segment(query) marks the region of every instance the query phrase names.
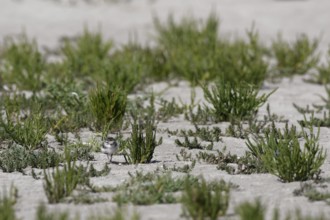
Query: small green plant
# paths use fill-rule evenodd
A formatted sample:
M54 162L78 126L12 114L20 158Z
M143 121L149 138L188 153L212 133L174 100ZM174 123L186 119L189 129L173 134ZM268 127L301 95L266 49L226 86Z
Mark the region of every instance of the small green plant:
M196 111L194 111L194 106L190 105L184 115L185 115L185 119L192 122L194 124L199 124L204 125L214 121L213 112L211 112L211 109L207 108L203 108L202 106L198 104L197 107Z
M207 219L216 220L220 216L225 216L229 205L230 190L230 186L224 181L208 183L203 179L195 184L187 182L185 184L185 188L183 192L181 201L183 206L183 215L192 219L197 220Z
M182 130L174 132L169 131L169 133L171 133L177 136L181 136L184 137L188 136L197 137L204 141L213 142L217 142L221 141L221 134L222 136L221 129L218 127L211 127L213 128L207 127L200 127L196 124L194 124L195 128L195 130L190 129L188 130Z
M265 219L266 207L262 204L260 199L257 199L254 203L248 202L241 203L240 205L236 207L235 212L240 216L240 220L263 220Z
M214 86L210 89L205 86L203 88L205 100L213 106L210 108L206 106L204 107L210 110L215 122L218 122L234 120L241 120L249 118L253 116L257 113L259 107L263 105L267 100L270 95L275 92L275 90L268 94L264 94L258 97L258 90L254 86L246 84L232 84L221 81Z
M197 102L196 104L196 92L193 88L191 91L191 98L190 103L186 108L184 115L185 120L191 121L194 125L198 125L202 124L204 125L212 121L212 115L209 109L208 108L204 108Z
M190 163L192 164L185 164L184 166L178 167L175 165L174 166L170 168L165 165L164 163L163 168L163 169L167 171L168 170L176 172L180 172L187 173L191 172L194 168L196 164L196 160L194 160Z
M299 134L297 131L295 126L288 127L288 123L283 131L276 128L274 122L272 127L266 130L264 135L254 139L254 144L249 138L247 142L247 146L254 156L259 159L268 171L280 177L285 182L302 181L317 177L320 172L320 168L324 162L325 158L325 153L322 148L321 149L318 142L319 136L319 129L316 135L313 132L313 127L309 125L309 134L303 130L302 130L301 134L305 142L301 147L299 140Z
M313 104L313 106L317 111L318 112L323 111L321 110L326 110L330 111L330 88L329 86L325 86L325 89L327 96L328 97L320 96L321 100L322 98L323 104L322 106L322 104L320 105Z
M317 39L310 40L307 35L301 34L303 35L298 36L295 42L291 43L284 41L280 34L277 40L273 42L272 46L272 50L277 63L275 69L275 76L282 76L291 77L295 74L302 75L309 71L309 70L317 65L319 61L319 56L316 52L319 42L319 40Z
M298 122L301 126L305 127L312 126L326 127L330 127L330 111L326 112L324 112L323 117L324 118L317 118L313 116L308 120L299 120Z
M125 151L124 156L126 161L131 164L144 163L150 163L152 159L155 148L162 143L162 137L157 141L156 134L156 127L153 119L149 119L143 124L139 123L135 118L132 127L132 132L131 137L124 142L125 147Z
M13 185L10 190L9 194L6 193L8 192L4 192L0 194L0 219L7 220L14 220L18 219L16 216L14 208L15 202L16 204L18 193L17 195L17 190Z
M305 108L299 106L295 104L294 105L298 112L304 115L304 120L297 121L303 126L309 126L311 125L323 127L330 127L330 87L326 86L325 87L326 92L328 97L320 96L321 100L322 98L323 104L317 105L313 104L311 109L309 105L308 104ZM323 118L314 117L314 113L320 113L318 112L323 112ZM310 120L306 120L305 114L311 114Z
M19 88L23 90L30 90L35 92L41 89L43 85L42 76L45 70L46 66L46 62L44 58L40 52L39 52L37 43L34 40L30 41L24 33L17 39L9 38L5 39L3 49L0 55L2 66L0 74L5 83L11 84L15 84Z
M126 109L127 99L126 93L121 90L117 87L113 88L109 87L101 88L103 87L98 87L97 89L90 93L89 97L90 107L92 113L95 119L95 127L99 130L103 131L114 130L120 128L124 114Z
M202 144L198 141L196 137L194 137L192 141L190 140L188 136L185 136L184 138L184 142L182 142L178 139L175 140L175 144L180 147L184 147L190 149L203 149L212 150L213 148L213 142L210 144L206 146L202 146Z
M76 158L72 157L71 153L65 148L65 162L62 169L58 166L56 166L51 173L44 170L44 190L48 199L49 203L58 203L66 197L71 195L71 193L77 188L78 184L85 183L87 177L86 172L83 167L76 167Z

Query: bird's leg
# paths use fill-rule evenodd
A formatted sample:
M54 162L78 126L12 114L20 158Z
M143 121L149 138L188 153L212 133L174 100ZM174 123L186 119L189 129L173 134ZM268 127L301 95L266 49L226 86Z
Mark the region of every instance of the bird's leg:
M113 155L111 153L110 158L110 163L112 163L112 157Z

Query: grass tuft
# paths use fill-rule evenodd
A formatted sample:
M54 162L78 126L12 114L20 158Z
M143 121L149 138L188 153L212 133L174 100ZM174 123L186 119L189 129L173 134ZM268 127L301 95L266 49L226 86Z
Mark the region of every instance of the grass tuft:
M123 92L119 87L112 88L108 86L104 88L99 87L95 90L89 94L89 98L90 108L93 115L95 119L95 126L97 130L105 131L112 130L112 131L120 128L122 124L122 120L125 113L127 101L127 97L125 92Z
M207 219L216 220L220 216L225 216L229 205L229 198L230 186L226 182L222 181L219 182L207 183L203 178L202 181L192 184L187 181L185 182L185 186L181 200L183 208L183 215L192 219L197 220Z
M58 164L51 173L44 170L44 190L48 199L49 203L53 204L54 203L58 203L62 201L66 197L70 196L72 192L76 189L77 186L85 180L86 174L85 176L86 171L82 168L76 166L76 161L75 157L72 157L71 153L66 148L65 153L65 162L61 170Z
M260 199L258 199L253 203L247 202L241 203L237 208L236 206L235 212L240 216L240 220L264 220L264 218L266 211L266 207L261 203Z
M214 86L210 89L205 86L203 88L205 100L213 106L210 108L206 106L205 107L212 115L214 117L214 121L218 122L234 120L242 120L250 118L256 114L258 110L267 100L270 95L275 92L275 90L268 94L264 94L258 97L258 90L254 86L246 84L234 84L226 83L221 81Z
M124 149L125 149L124 155L126 162L131 164L144 163L150 163L153 157L154 151L156 147L162 143L162 137L157 141L156 134L156 126L152 119L147 119L145 123L146 124L142 124L135 119L132 125L132 132L131 137L124 141L123 144L125 145Z
M320 172L320 168L325 160L325 153L318 143L319 135L319 129L316 135L314 134L312 126L309 126L309 134L302 130L301 134L297 132L296 127L292 125L290 129L287 124L283 132L282 130L276 128L274 122L272 127L266 130L265 135L254 139L254 144L249 138L247 142L247 146L254 156L260 160L268 171L281 178L284 182L303 181L317 177ZM303 146L300 145L299 135L302 135L304 141Z

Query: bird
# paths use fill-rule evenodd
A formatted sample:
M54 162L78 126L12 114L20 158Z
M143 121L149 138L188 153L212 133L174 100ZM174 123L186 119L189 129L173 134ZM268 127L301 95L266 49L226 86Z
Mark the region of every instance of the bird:
M108 135L104 141L101 148L101 152L107 155L108 159L110 159L110 164L112 161L112 157L117 151L119 147L119 145L115 139L115 138L112 137Z

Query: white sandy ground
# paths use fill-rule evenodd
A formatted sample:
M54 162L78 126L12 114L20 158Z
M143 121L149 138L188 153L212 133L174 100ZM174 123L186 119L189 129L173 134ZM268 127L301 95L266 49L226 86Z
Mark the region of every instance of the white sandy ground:
M268 44L275 38L277 33L281 31L286 39L293 39L300 33L305 33L312 37L322 36L320 51L326 51L330 42L330 1L326 0L287 1L263 0L174 0L133 0L129 3L98 3L91 5L80 3L73 5L64 0L57 3L53 1L33 0L18 1L10 0L2 0L0 4L0 40L5 36L21 33L24 29L28 36L36 38L40 46L56 47L59 38L63 36L71 36L82 32L84 24L93 30L101 29L104 36L113 39L117 44L126 43L132 36L137 36L137 40L143 43L151 44L153 33L152 19L155 14L162 20L166 20L169 13L173 13L176 19L189 14L199 18L204 18L208 16L210 11L214 11L221 17L221 32L227 35L231 34L242 37L246 29L250 27L253 21L259 30L263 41ZM322 213L330 218L330 207L323 202L308 202L307 198L293 196L293 191L301 186L299 182L287 183L280 182L277 177L269 174L237 175L230 175L223 171L217 170L215 165L209 165L202 163L197 163L192 173L196 175L203 175L207 180L222 179L237 184L240 188L231 192L230 206L226 218L235 219L234 212L234 207L240 203L248 200L252 201L259 196L268 207L267 219L271 219L271 213L274 207L280 208L282 215L297 208L301 209L303 214L316 215ZM290 80L284 80L278 84L266 83L261 92L269 92L275 88L279 88L269 99L271 111L288 119L293 123L302 117L291 104L295 103L301 106L321 102L319 95L325 95L324 87L305 83L300 76ZM181 149L174 144L175 136L170 136L165 133L158 133L164 138L163 144L156 149L154 156L156 163L136 165L120 165L111 164L111 173L105 177L93 178L92 182L96 185L114 185L119 184L129 177L128 173L136 170L151 171L163 166L182 165L188 163L177 161L176 156ZM42 186L43 180L35 180L30 176L25 176L20 173L4 173L0 170L0 188L13 184L18 188L19 196L18 202L15 206L19 218L26 219L33 219L36 207L42 202L47 202ZM141 214L142 219L180 219L181 204L161 205L128 207L129 211L136 210ZM109 212L115 207L115 203L111 202L88 205L60 204L47 206L52 210L69 210L72 215L78 212L81 217L85 217L92 213ZM227 146L227 150L234 154L243 155L247 148L244 140L227 137L221 142L215 144L215 150ZM174 97L188 103L190 102L190 89L187 83L180 83L179 86L170 88L162 96L167 99ZM159 123L158 129L188 129L193 127L190 123L179 118L166 123ZM320 144L330 153L330 131L327 127L321 129ZM102 168L107 159L105 155L97 153L93 162L98 169ZM322 177L330 177L330 156L328 156L322 168ZM83 131L82 138L88 140L93 134ZM163 84L153 85L154 91L167 86ZM197 99L203 99L201 90L197 89ZM264 105L259 112L261 116L267 112ZM123 161L122 156L114 156L114 161ZM112 194L104 193L101 197L110 198ZM224 129L226 124L218 125Z

